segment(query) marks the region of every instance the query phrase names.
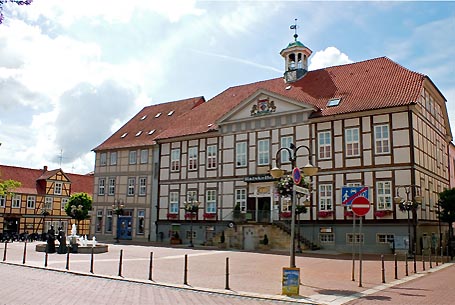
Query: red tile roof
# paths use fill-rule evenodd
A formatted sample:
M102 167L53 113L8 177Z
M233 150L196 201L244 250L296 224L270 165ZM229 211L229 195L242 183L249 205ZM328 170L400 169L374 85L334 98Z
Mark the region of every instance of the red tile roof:
M10 166L0 165L0 181L4 181L10 179L21 182L21 187L15 190L16 193L25 194L42 194L44 191L37 182L40 180L45 180L51 177L51 176L62 169L59 169L48 171L44 169L34 169ZM71 192L74 193L84 192L90 195L93 195L94 181L94 175L84 175L64 173L70 180L71 184Z
M155 144L155 139L165 130L175 125L182 126L180 116L205 103L204 97L195 97L182 100L171 102L153 105L144 108L123 126L119 130L97 147L92 150L97 151L109 149L143 146ZM151 134L148 133L153 130L156 130Z
M157 140L187 135L205 133L217 129L216 123L220 118L256 92L261 89L313 106L320 111L313 113L312 117L321 116L329 116L346 113L406 105L416 102L420 94L426 76L409 70L385 57L355 63L325 68L308 72L306 76L290 85L290 89L286 89L289 84L285 84L282 77L229 88L202 105L182 115L178 124L169 125L166 131L157 136ZM327 107L327 102L333 98L342 98L340 105L332 107Z

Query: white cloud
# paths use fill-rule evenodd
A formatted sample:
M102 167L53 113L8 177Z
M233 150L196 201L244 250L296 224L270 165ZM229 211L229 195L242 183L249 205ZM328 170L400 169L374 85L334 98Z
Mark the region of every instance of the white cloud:
M309 70L315 70L331 66L346 64L352 63L353 61L349 59L347 55L343 53L335 47L328 47L324 50L315 52L310 59Z

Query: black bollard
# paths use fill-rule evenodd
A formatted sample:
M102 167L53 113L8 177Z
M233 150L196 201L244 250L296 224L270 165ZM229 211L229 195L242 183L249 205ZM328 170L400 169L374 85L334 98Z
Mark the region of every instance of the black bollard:
M394 269L395 273L394 271L395 275L395 279L398 279L398 268L397 259L397 255L395 252L394 257L394 267L395 271Z
M91 251L91 256L90 269L90 273L92 273L93 275L94 271L94 249L92 246Z
M120 252L119 264L118 275L120 278L122 275L122 269L123 253L123 249L121 249Z
M26 260L27 244L27 240L25 240L24 247L23 255L23 259L22 263L25 264Z
M414 269L414 273L417 273L417 267L416 258L416 254L414 250L413 255L413 261Z
M153 265L153 252L150 252L150 257L149 272L149 278L147 278L151 281L152 281L152 277Z
M70 252L70 248L68 247L67 246L66 261L66 270L69 270Z
M189 255L185 254L184 261L184 283L182 284L187 285L188 285L187 276L188 268L187 270L188 266L188 256Z
M432 266L432 261L431 252L430 250L429 257L429 267L431 270Z
M407 276L409 275L408 268L408 259L406 254L405 257L405 275Z
M226 261L226 278L225 289L230 290L229 283L229 259L227 256Z
M438 254L436 249L435 253L436 251L435 256L435 261L437 267L438 265Z
M425 263L423 251L422 252L422 270L425 271Z
M46 244L45 251L45 258L44 267L47 267L48 265L48 249Z
M387 282L385 280L385 268L384 259L384 255L381 255L381 259L382 267L381 272L382 270L382 283L383 283Z
M3 257L3 261L6 261L7 253L7 247L8 241L5 241L5 244Z

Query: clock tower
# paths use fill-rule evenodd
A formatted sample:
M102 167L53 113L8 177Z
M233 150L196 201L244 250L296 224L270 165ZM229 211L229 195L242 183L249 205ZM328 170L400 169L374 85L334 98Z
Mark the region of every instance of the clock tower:
M288 44L288 45L285 49L281 50L280 54L285 60L285 69L284 78L286 83L291 83L303 78L308 71L308 59L312 52L311 50L299 41L297 40L298 36L297 31L297 24L295 24L290 26L290 29L295 29L294 41Z

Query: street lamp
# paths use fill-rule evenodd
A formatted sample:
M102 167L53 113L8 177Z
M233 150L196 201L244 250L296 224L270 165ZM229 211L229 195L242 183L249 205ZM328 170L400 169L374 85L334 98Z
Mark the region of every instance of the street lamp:
M190 242L189 247L194 247L193 240L193 219L194 215L197 215L200 202L194 200L193 196L190 196L189 201L184 203L184 208L186 215L187 213L189 214L190 222Z
M280 178L284 175L285 171L280 168L280 152L284 150L288 152L289 156L289 160L291 163L292 171L296 166L297 152L302 148L306 149L308 153L308 164L304 166L303 170L304 176L312 176L316 175L318 171L318 167L313 166L311 163L311 152L308 146L302 145L296 147L292 142L289 147L290 148L282 147L277 151L276 156L276 167L272 168L270 171L271 176L276 179ZM295 226L296 204L296 190L294 186L293 191L292 199L291 216L291 232L290 259L290 267L295 269Z
M120 215L123 215L123 211L124 205L123 201L122 201L118 199L116 201L115 199L113 206L112 204L113 213L117 215L117 219L116 236L116 243L119 243L119 231L120 233L119 226L119 219Z
M422 201L422 197L420 194L420 186L414 185L397 185L396 188L396 195L394 198L394 202L399 205L399 209L404 212L405 211L407 212L408 234L408 256L411 257L413 256L415 249L415 231L413 237L411 241L411 231L410 216L410 212L412 212L413 223L415 224L415 220L414 215L419 205ZM404 189L405 195L406 193L406 198L400 197L399 192L400 189ZM412 194L413 198L410 198Z

